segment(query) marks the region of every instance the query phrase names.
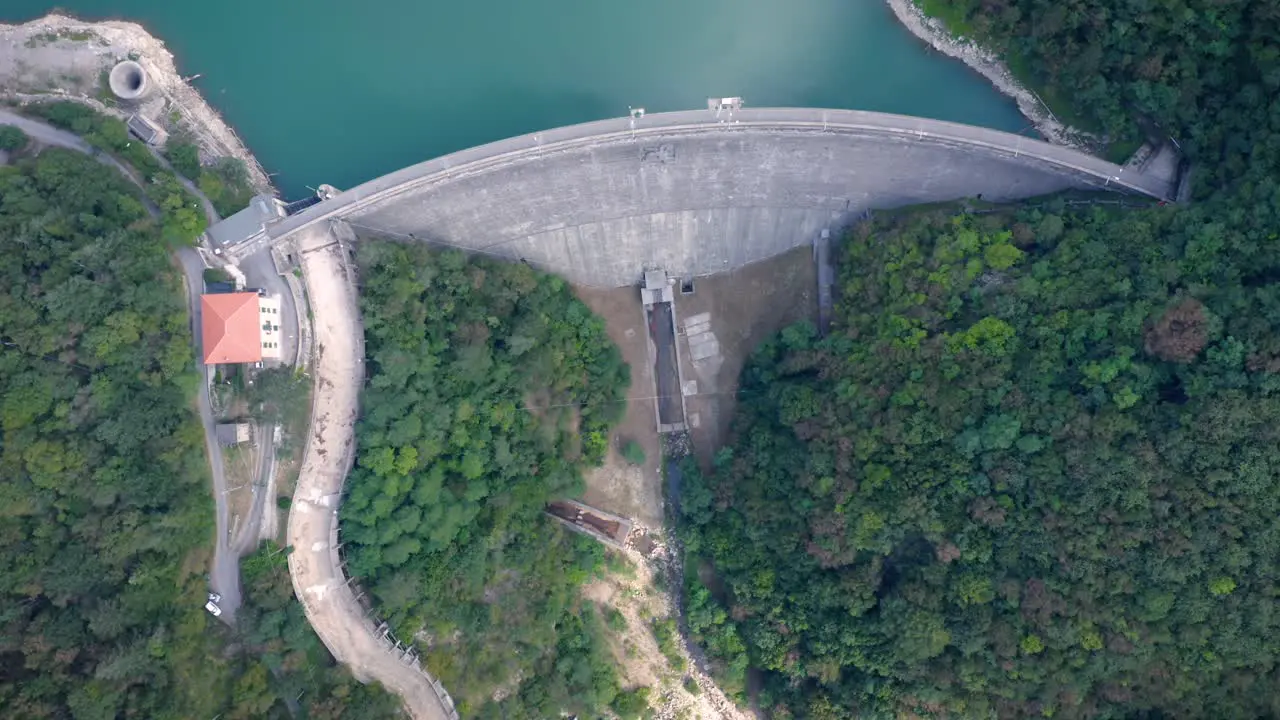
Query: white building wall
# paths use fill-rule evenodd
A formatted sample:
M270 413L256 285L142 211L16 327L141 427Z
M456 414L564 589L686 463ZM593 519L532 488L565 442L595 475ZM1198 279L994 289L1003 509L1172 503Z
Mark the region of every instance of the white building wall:
M283 335L281 327L280 311L281 311L279 298L274 296L259 296L260 336L262 346L262 355L264 359L279 360L282 355L282 341Z

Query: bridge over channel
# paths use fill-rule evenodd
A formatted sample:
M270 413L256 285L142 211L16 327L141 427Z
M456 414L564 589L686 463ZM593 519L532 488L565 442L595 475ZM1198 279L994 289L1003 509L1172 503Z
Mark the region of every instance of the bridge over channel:
M241 256L317 223L342 219L360 235L375 235L430 242L527 262L588 286L613 287L637 283L644 268L660 267L675 275L706 275L733 269L812 242L823 230L841 226L868 210L977 197L993 201L1014 200L1069 189L1107 189L1167 200L1175 193L1168 181L1068 148L995 130L914 117L848 110L762 108L716 112L704 110L611 119L549 130L487 144L407 167L338 194L270 227L264 237L232 251Z

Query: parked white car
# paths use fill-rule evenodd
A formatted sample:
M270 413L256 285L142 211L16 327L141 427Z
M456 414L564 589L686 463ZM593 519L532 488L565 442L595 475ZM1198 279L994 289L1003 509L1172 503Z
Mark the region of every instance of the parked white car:
M206 603L205 608L207 610L216 617L220 616L222 611L214 601L210 601Z

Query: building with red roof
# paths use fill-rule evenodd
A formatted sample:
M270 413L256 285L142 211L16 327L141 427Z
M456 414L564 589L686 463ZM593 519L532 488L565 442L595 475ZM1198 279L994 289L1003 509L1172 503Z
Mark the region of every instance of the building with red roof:
M277 299L264 297L255 292L238 292L234 293L205 294L201 296L201 311L203 360L206 365L250 363L269 358L276 359L280 358L279 305Z

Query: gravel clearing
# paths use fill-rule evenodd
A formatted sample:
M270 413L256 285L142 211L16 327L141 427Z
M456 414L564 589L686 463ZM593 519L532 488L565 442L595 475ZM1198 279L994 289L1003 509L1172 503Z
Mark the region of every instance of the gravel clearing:
M1089 134L1072 128L1059 121L1038 97L1015 78L997 55L966 38L953 36L940 21L926 16L913 0L885 0L899 21L914 35L944 54L960 60L986 78L1002 93L1015 99L1020 111L1049 142L1078 149L1085 150L1096 143Z
M179 74L173 56L161 42L138 24L118 21L87 22L54 13L21 25L0 25L0 94L19 103L65 99L81 102L100 111L123 118L136 111L166 127L172 133L180 128L192 134L205 160L223 157L235 157L245 163L251 185L260 192L272 191L268 175L230 127ZM141 104L117 105L105 86L105 74L117 61L134 58L147 72L152 89Z

